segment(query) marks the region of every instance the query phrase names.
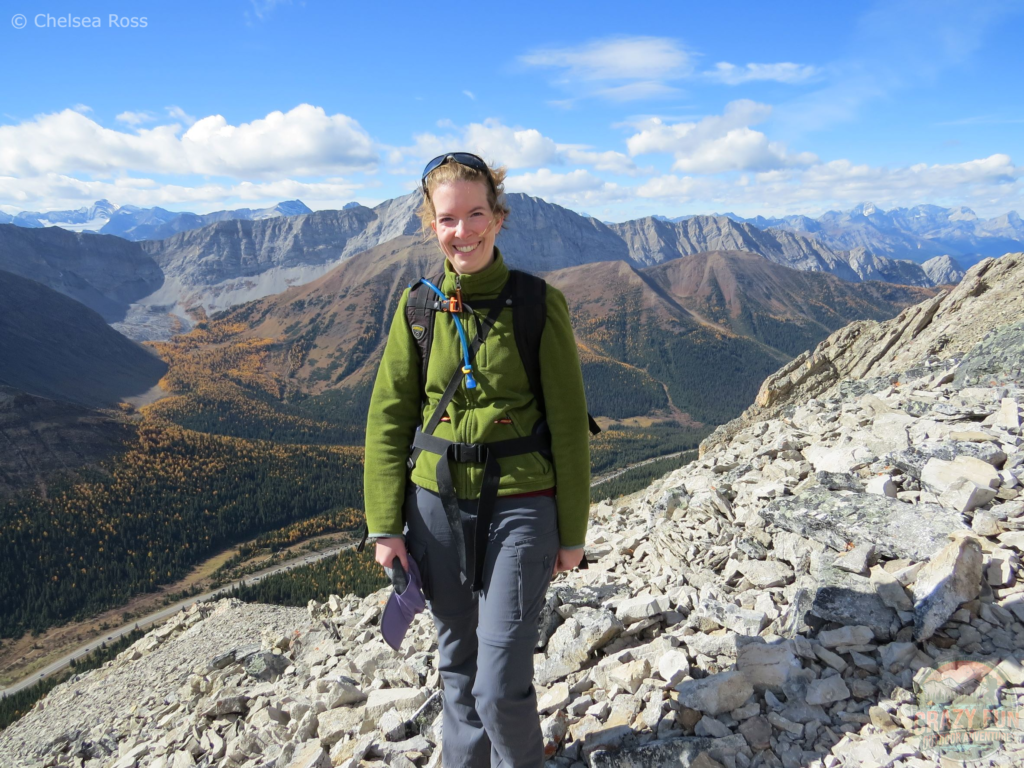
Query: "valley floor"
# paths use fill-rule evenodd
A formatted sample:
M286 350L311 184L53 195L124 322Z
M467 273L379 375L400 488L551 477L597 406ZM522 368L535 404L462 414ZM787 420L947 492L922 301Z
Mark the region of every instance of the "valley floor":
M154 614L162 614L166 609L168 596L181 597L191 594L195 600L217 591L228 591L238 582L233 579L222 587L212 590L214 574L237 553L244 544L224 550L194 568L188 576L155 592L139 595L124 605L110 609L88 619L55 627L37 636L27 633L16 640L0 641L0 691L21 681L28 683L31 677L69 654L79 655L85 652L84 646L130 629L136 625L145 626L152 622ZM336 533L304 540L284 549L280 553L285 560L262 572L258 570L245 578L247 583L294 566L302 550L312 545L320 550L312 556L324 557L351 543L348 535ZM269 557L264 554L251 559L243 566L247 572L257 567Z

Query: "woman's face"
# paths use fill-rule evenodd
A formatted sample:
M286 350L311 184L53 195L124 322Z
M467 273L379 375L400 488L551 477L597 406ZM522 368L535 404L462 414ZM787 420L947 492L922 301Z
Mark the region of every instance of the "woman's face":
M455 271L460 274L473 274L481 271L492 263L495 239L501 228L503 217L495 217L488 202L486 182L462 180L443 184L434 189L432 195L435 211L435 220L430 224L437 236L439 244Z

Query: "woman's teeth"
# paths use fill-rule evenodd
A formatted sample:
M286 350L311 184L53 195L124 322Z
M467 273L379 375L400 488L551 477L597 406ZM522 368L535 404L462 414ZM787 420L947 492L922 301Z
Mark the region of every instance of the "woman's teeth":
M476 245L471 245L469 246L455 246L456 250L463 253L468 253L476 249Z

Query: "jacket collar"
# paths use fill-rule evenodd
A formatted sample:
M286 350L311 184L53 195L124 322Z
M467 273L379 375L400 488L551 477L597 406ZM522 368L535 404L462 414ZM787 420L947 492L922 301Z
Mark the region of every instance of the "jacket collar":
M500 250L495 246L494 253L494 259L491 264L479 273L462 275L460 280L463 298L480 297L499 294L509 276L509 270L505 264ZM445 273L441 289L447 296L455 295L455 278L457 274L452 267L450 261L446 258L444 262Z

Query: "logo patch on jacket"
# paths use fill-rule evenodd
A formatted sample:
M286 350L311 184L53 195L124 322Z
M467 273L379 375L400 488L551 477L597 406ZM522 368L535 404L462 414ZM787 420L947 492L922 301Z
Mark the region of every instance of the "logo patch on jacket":
M413 334L416 339L422 339L425 333L426 329L424 325L418 324L411 325L411 330Z

